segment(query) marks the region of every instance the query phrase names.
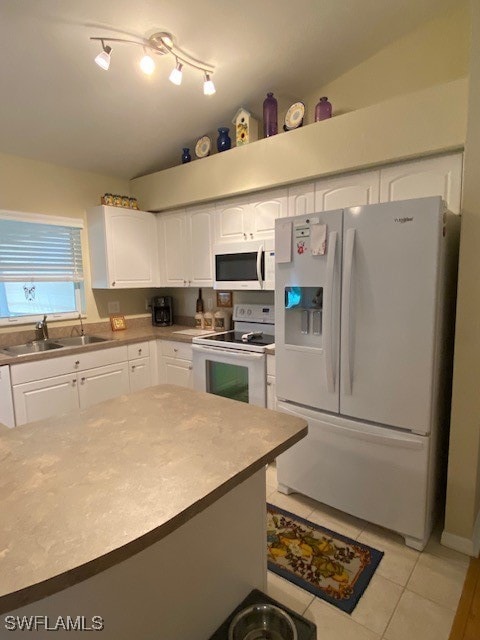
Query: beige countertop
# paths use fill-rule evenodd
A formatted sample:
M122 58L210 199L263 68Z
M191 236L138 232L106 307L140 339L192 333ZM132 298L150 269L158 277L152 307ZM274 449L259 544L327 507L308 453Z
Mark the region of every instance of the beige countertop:
M192 330L194 327L181 325L174 325L167 327L157 327L146 324L143 326L135 327L120 331L90 330L87 325L85 333L105 338L109 341L107 342L94 343L86 346L70 347L65 347L48 351L19 356L11 356L0 353L0 365L9 365L54 358L76 352L84 352L109 348L123 344L129 344L142 341L160 339L178 341L192 343L192 336L176 332L187 330ZM60 336L53 335L50 340L60 339ZM2 336L0 336L0 345L2 342ZM3 335L4 340L8 335Z
M84 352L110 348L118 345L158 339L191 343L194 336L178 332L187 330L192 331L194 327L176 324L168 327L156 327L148 324L119 331L91 330L86 325L86 334L107 338L107 342L94 343L89 345L73 347L65 347L48 351L19 356L11 356L0 353L0 365L9 365L55 358L75 352ZM61 336L51 336L52 341L71 334L71 327L67 327L68 332ZM275 346L267 348L266 353L270 355L275 355ZM4 342L8 334L4 334L0 339L0 345Z
M3 516L0 532L0 612L9 611L63 589L127 558L167 535L218 499L307 434L307 423L299 418L172 385L160 385L76 412L10 429L0 425L0 503Z

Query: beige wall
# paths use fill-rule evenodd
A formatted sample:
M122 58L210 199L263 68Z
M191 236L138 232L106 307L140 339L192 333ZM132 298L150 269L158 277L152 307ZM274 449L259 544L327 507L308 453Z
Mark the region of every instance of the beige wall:
M100 203L100 196L106 192L129 194L129 181L122 179L72 169L0 153L0 208L8 210L32 212L85 219L85 209ZM85 226L83 237L83 254L86 277L87 322L95 322L102 318L108 318L107 301L119 301L121 313L125 315L145 314L145 297L150 297L153 293L148 290L100 291L92 292L90 285L90 274L88 252L88 240ZM13 328L0 328L0 331L17 331L23 327L17 326Z
M480 262L480 118L480 3L472 1L472 24L469 111L463 187L463 212L459 276L452 415L445 528L448 533L470 539L480 510L480 316L480 288L479 284Z
M314 108L320 97L326 94L332 103L334 115L350 111L379 102L397 95L407 94L423 88L450 81L468 75L469 37L469 17L468 2L461 0L457 7L393 43L335 80L319 88L305 96L308 116L307 122L313 122Z

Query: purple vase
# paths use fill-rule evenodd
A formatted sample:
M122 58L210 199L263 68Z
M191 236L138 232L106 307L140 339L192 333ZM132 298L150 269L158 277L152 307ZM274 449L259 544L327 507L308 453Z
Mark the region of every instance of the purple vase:
M264 133L264 137L267 137L275 135L278 133L278 106L276 98L273 95L273 93L267 93L267 97L263 103L263 117Z
M315 108L315 122L316 122L330 118L332 115L332 106L327 97L321 97Z

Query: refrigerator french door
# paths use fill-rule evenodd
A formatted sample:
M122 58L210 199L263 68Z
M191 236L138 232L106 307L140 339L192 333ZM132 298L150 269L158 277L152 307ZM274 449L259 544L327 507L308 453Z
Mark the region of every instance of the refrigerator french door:
M311 433L278 459L278 479L283 491L296 490L327 504L403 533L411 546L423 547L429 532L433 500L437 441L447 433L448 407L449 386L459 218L444 211L442 200L435 197L365 206L276 220L276 325L277 395L280 409L304 414L306 410ZM371 503L359 496L375 496Z

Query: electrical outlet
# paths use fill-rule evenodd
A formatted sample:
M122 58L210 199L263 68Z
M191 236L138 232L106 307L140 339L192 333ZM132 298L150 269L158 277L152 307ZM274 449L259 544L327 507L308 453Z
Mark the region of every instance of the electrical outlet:
M150 311L151 307L151 304L149 299L147 298L145 298L145 309L146 311Z
M110 301L112 302L108 302L108 313L111 314L119 313L120 311L120 305L118 301Z

